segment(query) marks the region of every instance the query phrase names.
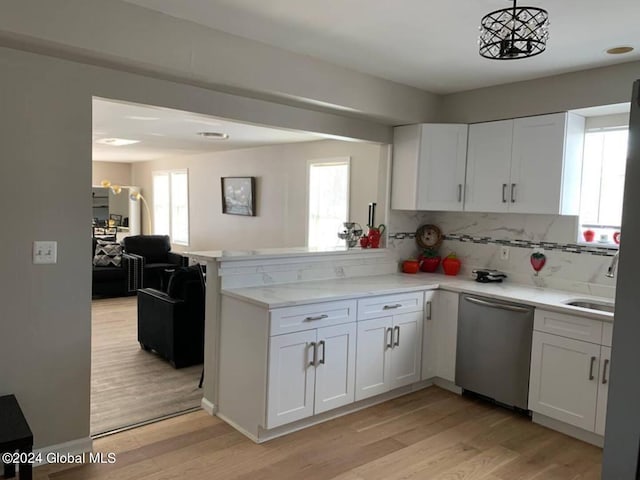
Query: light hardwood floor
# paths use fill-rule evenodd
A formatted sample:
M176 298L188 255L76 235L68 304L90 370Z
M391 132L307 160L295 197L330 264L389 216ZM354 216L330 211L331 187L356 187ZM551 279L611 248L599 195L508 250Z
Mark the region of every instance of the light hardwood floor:
M486 403L454 395L435 386L260 445L255 444L218 419L203 412L192 413L100 439L93 444L96 452L116 452L118 461L112 465L89 465L77 467L45 466L35 469L35 479L78 480L92 479L145 480L178 479L262 480L394 480L407 479L470 480L590 480L600 478L601 449L533 424L527 419Z
M93 435L157 418L198 406L203 395L198 387L202 366L194 366L176 370L168 362L149 352L142 351L137 340L137 297L93 300L92 305L92 367L91 390L91 431Z

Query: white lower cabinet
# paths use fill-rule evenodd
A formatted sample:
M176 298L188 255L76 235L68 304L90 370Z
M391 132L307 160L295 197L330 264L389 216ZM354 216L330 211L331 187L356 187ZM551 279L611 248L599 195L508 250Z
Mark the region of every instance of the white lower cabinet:
M358 322L358 343L356 361L356 388L355 401L361 400L400 387L414 383L419 381L421 371L423 311L404 313Z
M600 369L596 415L595 433L604 436L605 430L606 416L608 400L609 376L611 356L611 347L601 346L601 365Z
M458 307L459 295L453 292L441 291L426 291L425 297L424 336L423 341L422 380L438 377L453 382L455 381L455 370L457 341Z
M597 344L537 331L533 332L531 370L529 396L529 410L600 435L604 435L607 397L608 393L608 375L611 349Z
M270 337L268 365L269 371L267 421L267 428L272 428L292 422L354 402L355 357L356 347L356 323L351 323Z

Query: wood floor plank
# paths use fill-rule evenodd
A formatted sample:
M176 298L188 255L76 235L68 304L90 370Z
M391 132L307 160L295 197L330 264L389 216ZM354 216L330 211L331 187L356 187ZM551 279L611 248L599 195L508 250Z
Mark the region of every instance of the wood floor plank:
M95 440L94 450L105 453L118 451L116 465L48 466L35 469L36 480L161 480L184 479L245 480L510 480L595 480L599 478L601 455L600 449L531 423L525 418L490 404L460 396L432 387L259 445L252 442L219 419L200 411Z
M137 340L137 297L125 297L121 298L98 299L92 301L92 364L91 387L91 431L92 435L161 417L199 406L202 396L201 390L197 388L202 368L198 365L176 370L166 361L155 354L141 350Z

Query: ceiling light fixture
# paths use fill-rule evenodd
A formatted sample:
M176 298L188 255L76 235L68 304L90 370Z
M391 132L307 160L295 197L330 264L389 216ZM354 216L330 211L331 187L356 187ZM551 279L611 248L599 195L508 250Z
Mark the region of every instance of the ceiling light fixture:
M229 138L229 135L224 133L208 131L197 132L198 135L206 138L217 139L225 140Z
M606 52L607 54L616 55L624 54L632 52L634 48L630 46L617 46L619 47L615 47L607 49Z
M545 51L547 41L549 37L549 16L546 10L534 7L517 7L517 0L513 0L513 7L494 11L484 16L481 21L479 42L479 54L487 59L508 60L531 57L535 56Z
M139 143L141 142L138 140L134 140L119 138L103 138L95 141L95 143L107 145L112 146L124 146Z

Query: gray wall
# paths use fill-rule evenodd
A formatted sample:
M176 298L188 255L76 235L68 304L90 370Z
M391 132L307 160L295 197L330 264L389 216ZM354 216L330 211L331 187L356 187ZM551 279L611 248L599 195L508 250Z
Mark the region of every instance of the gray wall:
M56 444L89 436L90 352L90 245L89 228L91 216L91 107L92 95L216 115L238 120L383 142L391 138L388 127L365 121L219 93L199 88L8 49L0 47L0 143L2 147L0 204L7 205L5 223L12 226L2 232L4 281L0 293L0 394L16 393L34 432L36 447ZM33 240L58 240L58 265L33 266L31 261Z
M140 187L151 205L153 200L152 183L153 171L185 168L189 169L190 243L188 247L173 246L177 250L250 249L257 247L294 247L306 244L307 212L306 208L307 188L307 161L350 156L350 219L364 226L367 220L369 202L382 203L386 189L378 190L379 168L382 147L378 144L328 140L261 147L133 163L133 183ZM257 217L243 217L222 214L221 205L220 178L224 176L244 176L256 176Z
M241 94L317 109L340 109L347 115L362 115L392 124L434 121L439 97L428 92L345 68L304 55L269 46L263 43L232 35L118 0L3 0L0 4L0 40L39 49L45 52L86 59L104 65L118 64L134 71L151 72L155 75Z
M640 62L632 62L612 66L587 70L559 75L533 80L501 85L443 96L442 104L441 121L471 123L557 112L588 107L629 102L631 85L636 78L640 77Z
M638 458L640 450L640 416L638 409L640 402L640 377L638 371L640 364L640 322L637 315L640 310L640 297L638 293L638 273L640 267L640 220L636 207L640 202L640 189L636 188L640 181L640 79L634 85L637 104L632 112L631 123L636 126L630 131L629 155L627 164L622 227L624 234L621 245L617 293L607 417L607 424L603 465L603 480L637 480Z

